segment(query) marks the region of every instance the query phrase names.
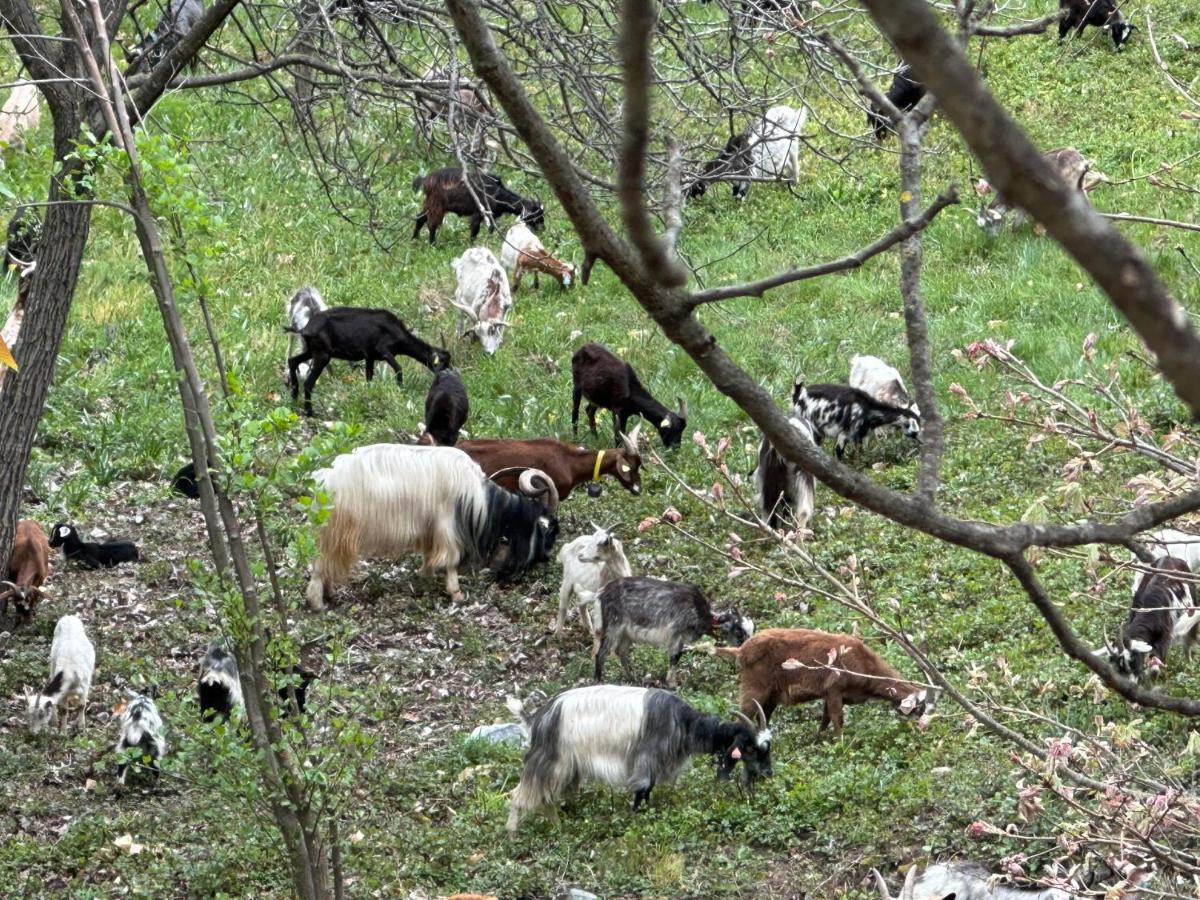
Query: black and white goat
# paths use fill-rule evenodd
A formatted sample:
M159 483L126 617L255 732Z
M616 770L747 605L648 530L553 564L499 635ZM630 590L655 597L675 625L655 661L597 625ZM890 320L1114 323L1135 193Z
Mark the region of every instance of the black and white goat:
M1085 199L1096 186L1110 182L1107 176L1093 167L1093 162L1089 160L1078 150L1072 147L1064 147L1046 151L1042 158L1051 166L1063 183L1071 187ZM998 234L1014 208L1002 194L997 193L994 199L981 210L976 219L977 224L990 236ZM986 179L979 179L975 189L982 196L992 192L992 187ZM1018 209L1013 218L1014 227L1025 222L1025 212Z
M207 650L201 662L198 686L198 696L202 719L209 720L219 715L226 722L235 709L244 705L236 659L222 643L214 643Z
M55 627L50 656L50 680L38 694L25 687L27 726L33 735L47 728L53 715L57 711L60 731L64 730L68 714L78 708L77 724L81 733L86 727L86 709L95 667L95 649L88 638L81 619L75 615L68 615L59 619Z
M913 864L908 871L900 895L894 899L878 870L874 873L881 900L1071 900L1072 894L1057 888L1033 888L1010 887L996 883L996 877L980 866L965 862L931 864L918 875L918 866Z
M779 528L785 519L797 530L805 529L815 510L815 477L781 456L764 436L760 445L755 475L759 508L771 528ZM814 431L806 416L791 416L788 421L807 441L815 443Z
M200 19L204 12L201 0L168 0L166 8L152 33L130 54L130 64L126 74L132 74L143 65L152 68L165 58Z
M521 718L530 734L530 747L525 756L521 779L511 798L507 829L514 833L526 814L548 808L551 819L557 819L557 804L583 782L598 781L633 792L631 809L636 811L659 783L673 784L693 756L717 757L717 778L730 779L738 762L742 762L748 789L760 778L771 776L771 734L762 716L756 723L739 712L732 721L697 711L668 690L601 685L570 689L556 696L528 718L519 700L509 698L509 709Z
M734 610L714 613L708 598L694 585L643 576L616 578L600 590L601 624L594 641L594 677L597 682L603 681L604 663L609 653L615 651L620 660L626 680L635 680L629 651L634 644L646 644L666 649L669 654L667 684L673 687L677 682L677 666L687 644L702 637L711 635L733 646L739 646L754 634L754 622Z
M288 330L288 344L284 362L284 376L285 386L291 386L291 373L288 362L293 354L295 342L299 341L301 352L305 349L304 338L299 336L314 314L327 310L328 306L317 289L309 285L299 289L287 302L286 308L287 320L290 326ZM298 369L298 377L303 380L307 378L310 368L310 363L302 363Z
M129 767L135 764L148 766L156 779L159 773L159 760L166 754L167 744L164 737L165 727L152 697L133 693L120 717L120 735L114 750L121 760L118 766L118 782L124 786Z
M489 565L503 581L517 577L537 562L547 559L556 537L558 496L552 481L541 470L529 469L520 475L520 494L511 493L492 482L469 456L457 448L376 443L337 457L330 468L318 471L313 478L333 497L333 509L319 536L319 553L306 594L311 609L320 609L335 588L347 580L352 566L361 557L379 556L393 558L417 551L423 554L422 575L443 567L446 571L445 588L454 601L463 599L458 577L459 565Z
M686 195L689 199L699 198L706 193L710 182L725 181L730 184L734 198L738 200L744 200L748 194L751 183L750 177L753 161L749 136L744 133L730 137L719 155L708 162L694 182L687 188Z
M122 563L139 561L139 553L137 547L130 541L111 540L100 543L81 541L75 526L59 522L54 528L48 544L52 548L62 547L67 562L77 562L89 569L110 568Z
M920 440L920 420L911 410L879 402L863 391L846 385L834 384L821 384L806 386L798 381L793 392L794 411L808 418L818 445L826 439L835 439L837 457L842 459L847 444L861 445L865 437L875 430L888 425L896 425L902 433L914 440Z
M622 446L622 435L628 433L626 427L629 418L637 414L654 425L667 449L679 446L687 417L687 405L682 399L678 399L678 413L672 412L656 400L642 384L635 370L605 347L597 343L588 343L579 348L572 356L573 397L572 402L572 433L576 435L581 400L587 398L586 411L592 433L596 433L596 413L600 407L611 411L613 418L615 446Z
M848 382L849 386L863 391L879 402L909 410L915 416L919 435L921 411L918 404L911 398L899 371L878 357L867 355L856 355L852 357Z
M1138 536L1156 556L1166 556L1173 557L1186 563L1192 573L1200 574L1200 534L1194 534L1173 529L1161 529L1155 532ZM1132 593L1136 595L1147 573L1137 570L1132 585Z
M560 549L558 559L563 569L557 617L552 626L552 631L559 632L564 628L568 613L572 607L577 607L584 622L590 633L597 634L602 620L598 596L604 586L615 579L632 576L632 571L621 541L613 536L611 527L606 529L593 525L593 532L575 539Z
M495 353L503 339L505 332L511 325L507 318L513 304L509 280L499 261L486 247L471 247L450 264L456 275L456 292L452 304L460 311L459 332L461 336L465 325L477 337L483 350L490 355Z
M389 310L351 307L334 307L312 314L306 325L298 331L304 345L301 352L289 358L289 379L293 401L297 397L299 386L298 368L301 364L311 360L313 365L304 383L304 414L313 417L311 395L314 386L330 360L365 361L367 381L373 381L375 363L382 361L392 368L398 385L402 385L403 374L396 357L402 355L411 357L435 372L452 365L449 352L425 342L408 330L404 322ZM291 325L285 330L296 331Z
M33 274L37 264L37 253L42 234L43 226L42 221L33 207L20 205L9 221L7 228L7 239L5 256L6 269L11 268L16 270L20 278L24 279Z
M436 373L426 397L424 430L419 443L453 447L457 442L461 431L469 416L469 400L463 381L454 369L448 368Z
M1183 642L1185 654L1189 654L1196 626L1200 621L1200 611L1196 610L1191 570L1184 561L1170 556L1161 556L1154 562L1152 574L1141 581L1132 601L1130 612L1120 631L1117 646L1112 646L1107 642L1101 652L1118 671L1139 681L1157 675L1166 664L1169 649L1177 639Z
M912 109L924 98L926 91L925 86L913 78L911 67L905 63L893 75L891 83L886 93L887 99L902 113ZM877 141L882 143L894 128L895 123L891 122L886 113L873 104L867 114L868 127L872 129Z
M1073 29L1077 35L1081 35L1085 27L1090 25L1109 32L1112 37L1116 50L1120 51L1137 27L1123 17L1118 8L1117 0L1058 0L1061 14L1058 38L1060 42L1066 37L1067 33Z

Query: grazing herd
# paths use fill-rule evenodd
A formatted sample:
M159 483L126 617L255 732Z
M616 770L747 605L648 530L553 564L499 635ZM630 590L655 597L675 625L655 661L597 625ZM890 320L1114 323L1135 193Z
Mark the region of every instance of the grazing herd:
M537 810L556 818L559 803L584 783L595 780L629 792L636 811L659 784L671 785L694 756L711 759L720 778L730 778L740 762L747 790L773 773L770 718L779 708L817 701L823 706L819 730L843 734L845 705L883 700L924 727L937 699L931 689L902 675L858 636L791 627L760 630L736 608L718 609L699 586L635 573L613 526L593 527L558 550L562 574L553 632L563 636L573 609L591 638L594 685L563 691L530 714L518 698L508 702L530 744L510 806L508 831ZM594 498L607 477L635 496L642 494L641 424L628 431L631 417L650 423L666 449L679 448L689 417L684 399L670 409L650 393L632 366L598 343L586 342L571 356L571 429L576 437L581 402L594 437L598 410L611 413L613 447L594 450L553 438L462 438L470 411L468 391L448 349L424 341L389 309L328 306L318 290L304 286L287 301L285 380L295 401L303 385L303 413L313 417L312 390L333 359L363 365L368 382L383 362L404 382L398 357L409 356L433 373L417 444L371 444L342 455L313 477L331 500L305 596L312 611L324 609L361 559L422 556L421 575L444 572L444 589L453 603L464 600L460 571L486 567L505 583L550 560L560 532L559 507L581 485ZM496 255L486 247L470 247L452 262L460 336L469 331L488 355L498 353L512 321L513 296L526 276L548 275L565 290L574 286L577 267L554 256L534 233L546 222L542 203L508 189L497 175L448 166L413 180L424 199L411 237L426 229L432 246L448 212L468 219L471 241L505 215L516 216ZM1135 580L1131 608L1115 642L1097 651L1128 677L1143 682L1161 672L1176 641L1188 652L1200 617L1191 573L1200 571L1200 537L1165 530L1154 537L1155 559ZM896 369L877 356L853 356L847 384L794 384L789 421L807 443L832 446L839 459L885 428L919 442L922 414ZM727 182L742 201L754 180L797 183L808 108L779 104L736 135L684 187L688 199L702 198L711 183ZM61 547L66 560L93 570L138 561L138 548L128 541L85 542L72 524L57 524L48 537L37 522L21 520L2 586L0 616L13 604L18 623L31 622L50 571L50 549ZM615 652L625 681L637 681L630 650L639 643L666 651L665 686L676 688L682 654L702 639L736 665L740 700L731 719L698 711L670 690L604 683L606 659ZM51 725L84 727L97 654L78 615L65 615L54 628L48 681L39 691L25 690L26 721L34 735ZM763 437L754 470L757 512L766 527L805 534L817 508L814 476L784 457ZM152 696L134 693L118 710L118 779L123 785L131 762L156 772L167 750L165 725ZM200 660L197 692L202 719L228 721L244 703L236 659L225 643L214 643ZM1119 51L1135 30L1111 0L1061 0L1060 38L1091 25L1108 30ZM939 898L981 896L986 879L965 866L931 866L919 880L910 872L902 899L921 887ZM136 50L136 58L161 59L203 12L198 0L173 0L162 23ZM28 274L36 265L36 218L18 213L9 225L7 262ZM1082 195L1104 179L1078 151L1063 147L1046 158ZM302 714L313 674L293 666L280 693L279 715ZM886 97L900 111L911 110L926 94L905 65L894 74ZM458 105L479 117L495 114L470 82L458 82ZM999 195L980 214L979 225L995 231L1011 210ZM423 130L449 113L449 106L423 96L417 103ZM174 491L194 499L200 493L192 463L171 480ZM866 120L876 140L883 143L896 124L872 106ZM447 81L446 70L430 68L424 82ZM583 262L584 285L595 257ZM1019 896L1066 896L1050 891Z

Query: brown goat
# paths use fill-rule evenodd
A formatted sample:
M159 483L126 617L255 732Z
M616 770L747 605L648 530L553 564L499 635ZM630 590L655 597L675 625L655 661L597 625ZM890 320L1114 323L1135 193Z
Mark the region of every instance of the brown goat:
M32 620L33 613L42 596L41 586L49 576L49 561L50 549L47 536L39 524L32 520L20 520L17 525L7 570L7 580L0 582L0 587L8 588L0 595L0 617L6 615L10 598L14 601L15 615L18 621L27 623Z
M768 720L775 709L818 699L823 700L823 714L818 734L833 723L835 736L842 736L843 704L856 704L876 699L889 701L904 715L922 715L933 707L934 698L927 690L905 679L880 656L855 636L804 629L766 629L738 647L717 647L714 652L737 660L740 671L740 705L743 713L753 715L757 704L761 706Z
M553 481L560 500L565 500L573 489L581 484L589 483L589 494L597 495L600 477L611 474L630 494L641 494L640 468L642 459L636 449L636 427L633 436L624 439L625 447L599 451L582 448L556 439L487 439L459 441L457 447L469 455L498 485L515 491L519 476L530 467L543 471Z

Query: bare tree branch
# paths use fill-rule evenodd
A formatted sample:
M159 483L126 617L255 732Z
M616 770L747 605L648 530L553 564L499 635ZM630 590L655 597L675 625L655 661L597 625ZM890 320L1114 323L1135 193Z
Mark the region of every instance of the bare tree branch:
M1169 220L1123 213L1101 213L1101 217L1114 221L1141 223L1170 227L1184 230L1200 232L1200 224Z

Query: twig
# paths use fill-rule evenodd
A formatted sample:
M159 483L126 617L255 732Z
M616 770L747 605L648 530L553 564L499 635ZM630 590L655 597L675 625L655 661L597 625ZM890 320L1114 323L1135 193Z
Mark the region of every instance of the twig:
M1200 232L1200 224L1190 223L1122 213L1101 213L1100 215L1109 220L1151 224L1167 227L1171 227L1189 231Z

